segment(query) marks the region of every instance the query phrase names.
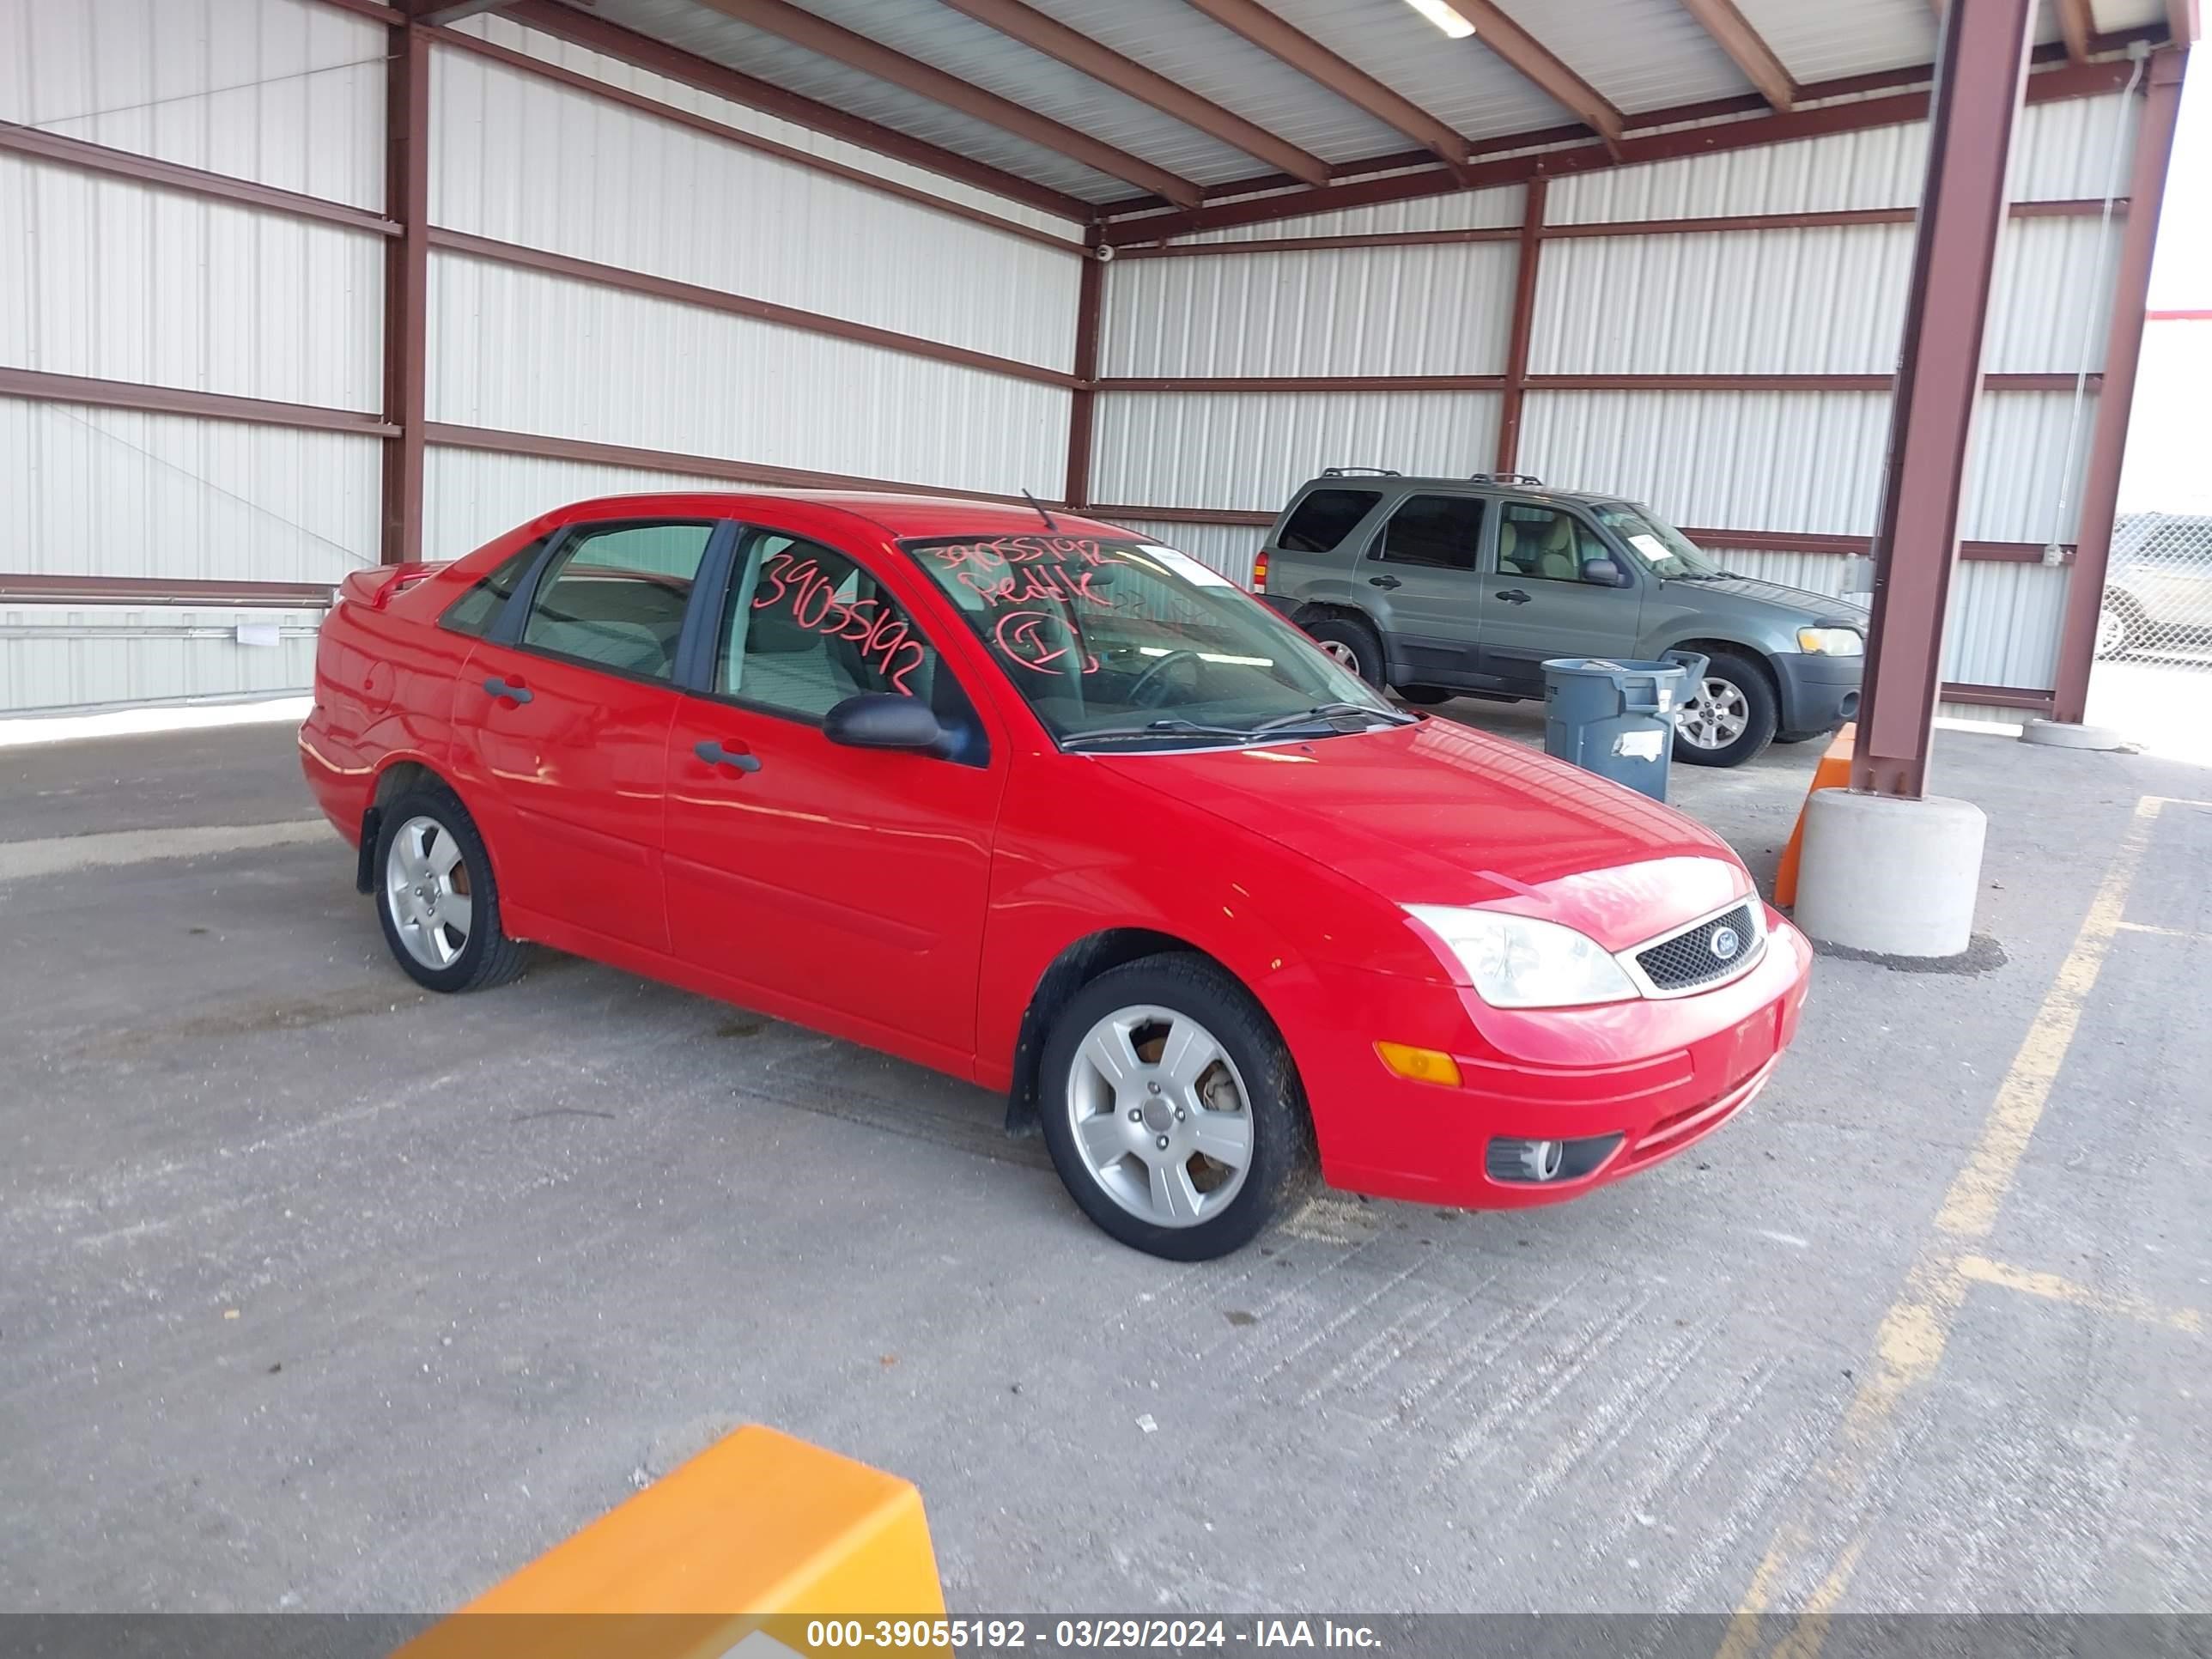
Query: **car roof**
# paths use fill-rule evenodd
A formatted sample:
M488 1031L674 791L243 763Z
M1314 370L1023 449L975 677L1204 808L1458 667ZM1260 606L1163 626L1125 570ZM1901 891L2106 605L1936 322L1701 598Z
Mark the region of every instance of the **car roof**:
M1045 503L1041 509L1024 503L908 492L837 489L734 489L727 490L683 490L592 498L568 504L553 516L562 520L605 516L609 510L637 514L739 517L752 510L784 505L804 505L846 511L896 538L975 535L980 537L1048 534L1129 538L1133 532Z
M1403 488L1510 492L1516 495L1583 503L1610 503L1628 499L1615 492L1580 491L1492 477L1360 472L1320 476L1308 481L1299 492L1319 487L1342 488Z

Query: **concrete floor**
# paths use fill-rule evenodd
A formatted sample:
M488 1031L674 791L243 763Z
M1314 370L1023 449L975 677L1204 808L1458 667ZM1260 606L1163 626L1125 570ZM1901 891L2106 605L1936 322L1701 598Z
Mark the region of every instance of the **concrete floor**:
M500 993L429 999L392 966L339 844L312 828L285 728L264 726L0 752L0 1609L444 1609L467 1597L741 1421L765 1421L916 1480L956 1610L1978 1609L2169 1610L2212 1607L2212 1131L2203 1082L2212 1067L2212 771L2148 757L2035 750L1981 735L1939 737L1939 784L1991 813L1981 923L2007 961L1978 977L1823 962L1797 1047L1757 1108L1694 1153L1576 1205L1486 1217L1329 1197L1227 1262L1178 1267L1112 1247L1077 1215L1034 1144L1000 1138L1000 1103L966 1086L589 964L553 957ZM1676 770L1677 801L1723 829L1765 879L1813 757L1797 747L1731 774ZM1450 712L1527 738L1532 713L1458 703Z

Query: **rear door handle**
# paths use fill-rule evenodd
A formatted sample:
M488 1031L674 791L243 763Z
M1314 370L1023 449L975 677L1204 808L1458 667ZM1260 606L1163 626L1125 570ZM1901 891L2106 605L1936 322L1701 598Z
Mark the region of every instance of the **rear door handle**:
M1518 605L1530 602L1531 596L1524 591L1515 589L1500 591L1493 596L1502 602Z
M1401 580L1394 576L1378 575L1368 578L1370 585L1387 589L1394 589L1402 586Z
M760 769L761 763L757 757L741 750L732 750L718 741L708 739L695 744L695 753L700 760L710 765L727 765L746 774Z
M483 692L495 698L503 698L519 703L526 703L532 701L534 694L526 687L519 683L512 683L496 675L485 680L483 684Z

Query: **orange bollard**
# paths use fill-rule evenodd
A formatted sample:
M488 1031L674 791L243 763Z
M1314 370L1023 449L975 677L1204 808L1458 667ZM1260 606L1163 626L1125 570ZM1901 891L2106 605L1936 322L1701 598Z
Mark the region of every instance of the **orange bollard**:
M758 1425L744 1426L554 1547L398 1650L394 1659L714 1659L735 1650L750 1658L853 1644L860 1626L887 1619L903 1629L897 1645L916 1654L949 1651L938 1629L945 1611L921 1496L911 1483ZM827 1621L844 1628L812 1641L813 1627Z
M1848 787L1855 740L1856 722L1845 724L1839 728L1817 764L1808 796L1824 788ZM1802 807L1781 857L1775 880L1772 902L1778 907L1794 906L1805 818Z

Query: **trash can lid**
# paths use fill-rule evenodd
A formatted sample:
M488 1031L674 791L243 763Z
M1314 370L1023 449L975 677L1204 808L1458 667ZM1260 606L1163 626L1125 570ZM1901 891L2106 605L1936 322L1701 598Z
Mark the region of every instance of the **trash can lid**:
M1591 658L1560 658L1543 660L1541 666L1546 672L1610 678L1623 676L1640 678L1658 675L1678 675L1687 672L1682 663L1669 661L1619 660Z

